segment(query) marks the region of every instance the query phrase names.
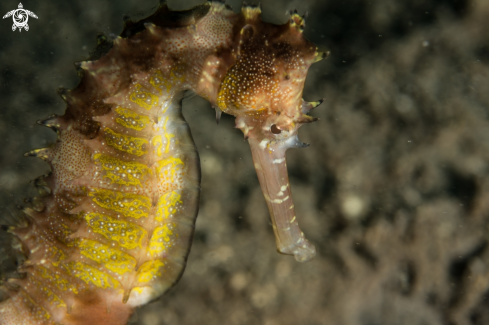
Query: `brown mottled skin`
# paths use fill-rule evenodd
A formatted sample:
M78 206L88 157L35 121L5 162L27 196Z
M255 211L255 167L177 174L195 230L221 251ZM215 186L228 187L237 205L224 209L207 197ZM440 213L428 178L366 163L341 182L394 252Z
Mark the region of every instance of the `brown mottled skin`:
M10 298L0 304L0 325L25 324L104 324L125 324L135 308L159 296L177 282L183 271L190 246L198 205L200 178L198 155L187 126L180 113L183 90L192 90L212 103L219 120L220 111L236 116L236 125L249 141L257 174L270 211L279 253L294 255L299 262L314 258L315 250L299 229L293 206L284 153L289 148L306 146L296 138L300 125L316 120L305 114L321 102L307 103L302 100L303 87L309 65L327 56L303 38L304 18L292 12L288 23L278 26L260 21L260 7L245 5L238 15L219 2L208 2L187 11L173 12L163 3L153 15L138 22L126 21L122 35L112 42L102 37L92 60L76 64L81 80L75 89L58 91L67 104L65 116L45 118L40 124L53 128L58 134L58 141L53 147L31 151L28 155L42 158L51 165L53 173L34 182L43 197L31 200L31 207L25 209L27 225L9 228L22 242L21 250L28 258L18 271L25 277L7 279L1 289L9 292Z

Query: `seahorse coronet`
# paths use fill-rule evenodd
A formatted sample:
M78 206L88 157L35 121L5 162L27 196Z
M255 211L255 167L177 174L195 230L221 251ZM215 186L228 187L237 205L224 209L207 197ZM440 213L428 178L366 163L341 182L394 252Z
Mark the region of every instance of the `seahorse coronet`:
M66 324L125 324L136 307L155 299L175 284L184 270L192 239L200 192L200 171L199 158L189 128L180 112L184 90L191 90L209 101L216 112L217 123L222 112L236 116L236 124L250 144L255 168L271 215L278 251L302 262L313 259L315 251L298 226L288 180L285 151L291 148L306 147L297 137L299 127L318 119L306 114L323 101L305 102L302 95L306 75L311 64L327 57L330 52L321 52L303 36L306 16L291 10L289 20L281 26L261 21L261 6L244 3L238 14L223 2L214 0L184 11L171 11L163 0L152 15L137 21L126 17L121 35L112 39L101 34L97 38L97 46L88 60L74 63L81 82L73 89L59 88L58 93L67 106L64 116L53 115L37 122L56 131L58 138L52 146L31 151L25 156L35 156L48 162L53 171L32 181L41 196L26 200L25 216L2 230L15 236L13 250L26 261L19 258L18 277L4 277L0 283L0 292L9 298L0 303L0 323L5 325L22 324Z

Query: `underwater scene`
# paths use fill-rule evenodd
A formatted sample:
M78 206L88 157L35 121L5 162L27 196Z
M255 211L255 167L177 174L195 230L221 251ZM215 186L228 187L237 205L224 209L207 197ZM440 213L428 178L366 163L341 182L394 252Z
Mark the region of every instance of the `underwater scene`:
M138 308L128 322L133 325L261 324L266 325L319 324L360 325L489 324L489 36L489 2L485 0L291 0L261 0L261 20L278 25L287 24L294 9L305 19L304 37L330 56L310 66L302 97L309 102L325 100L308 114L320 119L299 129L299 140L311 146L287 150L286 160L296 218L305 237L316 249L316 257L304 263L277 252L274 230L249 147L231 115L223 114L216 125L216 112L206 100L190 92L183 98L183 115L188 123L200 157L201 177L200 203L192 244L184 273L176 285L158 299ZM136 21L152 14L157 8L157 0L73 0L27 0L21 4L38 17L28 17L28 30L16 28L11 16L0 20L0 286L24 260L11 252L11 236L7 231L21 208L34 203L24 199L38 195L30 181L51 170L43 160L23 156L27 152L55 143L56 133L35 123L53 114L63 115L67 105L56 92L59 87L74 89L80 81L73 63L86 60L95 49L99 33L113 40L122 32L124 15ZM167 0L171 10L186 10L203 3L199 0ZM0 1L1 16L20 7L18 1ZM235 13L239 12L243 1L227 0Z

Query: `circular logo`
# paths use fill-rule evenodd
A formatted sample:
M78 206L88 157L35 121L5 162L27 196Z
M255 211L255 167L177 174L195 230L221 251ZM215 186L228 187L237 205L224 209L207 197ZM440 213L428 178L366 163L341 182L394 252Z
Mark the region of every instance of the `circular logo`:
M3 19L12 16L14 25L13 23L12 29L14 32L17 28L18 29L20 33L23 27L27 32L29 29L29 27L27 23L28 21L29 16L30 16L37 19L38 17L32 12L28 10L23 9L23 7L22 3L19 3L18 8L9 12L3 16Z

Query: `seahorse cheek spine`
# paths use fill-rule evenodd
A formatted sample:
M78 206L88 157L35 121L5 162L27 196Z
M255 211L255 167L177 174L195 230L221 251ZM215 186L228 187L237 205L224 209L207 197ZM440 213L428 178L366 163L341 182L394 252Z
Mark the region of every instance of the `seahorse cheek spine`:
M198 155L188 128L181 114L182 91L190 89L209 100L216 109L217 120L221 111L237 116L236 124L249 140L257 173L271 214L279 252L293 255L301 262L314 257L315 249L304 237L298 226L293 207L285 160L285 151L291 147L302 147L296 136L299 126L315 119L304 114L321 102L307 103L302 100L302 89L309 64L326 56L303 38L304 18L292 12L289 24L278 26L261 22L259 7L245 5L240 14L235 14L220 2L210 2L176 15L163 5L151 16L137 23L127 22L123 34L110 45L103 37L99 45L113 47L99 59L76 64L82 80L74 90L59 90L67 105L65 116L53 116L39 122L58 132L58 141L51 147L27 153L45 160L52 166L53 173L34 182L43 197L31 199L31 207L25 209L28 223L26 227L11 227L9 231L19 237L27 260L19 269L26 277L8 280L1 289L10 293L12 298L0 303L0 324L125 324L134 308L159 296L176 282L183 271L191 241L198 204L200 179Z

